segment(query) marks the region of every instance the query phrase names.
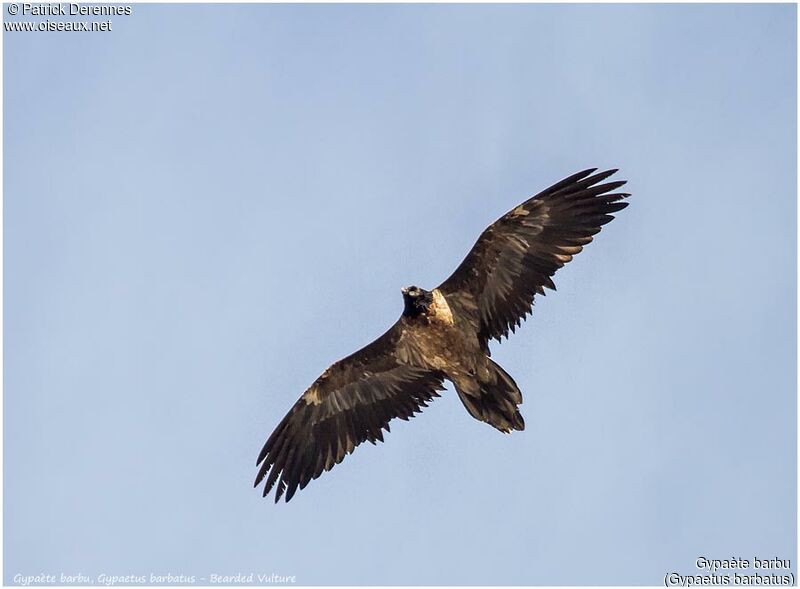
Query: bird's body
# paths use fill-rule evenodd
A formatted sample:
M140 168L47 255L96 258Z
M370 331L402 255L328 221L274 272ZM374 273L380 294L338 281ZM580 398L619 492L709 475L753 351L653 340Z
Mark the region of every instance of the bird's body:
M617 170L592 175L595 170L588 170L566 178L511 210L486 229L460 266L445 282L431 292L415 286L403 288L404 309L400 318L385 334L359 351L333 364L307 389L266 442L258 458L259 470L255 485L266 479L264 495L277 483L276 502L286 491L286 500L365 441L383 441L382 429L389 431L389 421L395 417L407 420L439 394L445 380L451 381L469 414L504 432L525 429L518 407L522 402L522 394L513 379L490 358L489 339L507 337L531 311L534 296L555 287L550 277L585 246L615 212L627 206L621 200L629 194L612 192L625 182L599 183Z
M524 429L524 422L515 405L522 402L521 394L513 380L489 358L488 346L482 346L472 325L477 308L471 307L465 309L456 303L452 306L445 295L438 288L430 293L414 286L404 289L404 297L431 298L431 303L417 316L404 313L399 322L401 331L404 335L397 346L398 356L401 360L437 371L453 383L462 401L473 416L492 425L505 432L515 429ZM506 400L505 412L491 405Z

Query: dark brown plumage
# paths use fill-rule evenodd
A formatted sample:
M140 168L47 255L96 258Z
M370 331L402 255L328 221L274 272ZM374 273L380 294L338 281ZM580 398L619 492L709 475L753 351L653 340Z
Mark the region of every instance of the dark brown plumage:
M299 399L270 436L259 455L256 487L266 478L264 497L277 484L275 502L285 494L286 501L364 441L383 441L383 430L389 431L389 422L395 418L409 419L442 391L444 380L450 380L470 415L504 432L525 429L518 407L523 398L512 378L489 357L488 341L509 336L531 311L535 295L556 287L550 278L588 243L627 203L621 201L630 194L615 192L625 181L603 182L617 170L596 173L592 168L569 177L524 202L487 227L456 271L433 292L415 287L403 288L404 310L399 320L382 336L364 348L329 367Z

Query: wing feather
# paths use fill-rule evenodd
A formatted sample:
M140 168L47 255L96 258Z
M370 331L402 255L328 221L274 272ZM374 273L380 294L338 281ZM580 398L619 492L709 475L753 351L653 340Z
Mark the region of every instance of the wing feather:
M625 181L603 182L618 170L612 170L596 173L596 169L588 169L568 177L529 199L504 215L484 231L459 267L438 289L471 318L482 345L488 351L488 340L505 338L531 313L535 295L545 295L545 288L556 290L551 277L585 247L607 222L614 218L612 214L623 209L629 204L621 201L630 194L615 191L624 185Z
M295 404L269 437L258 457L257 464L259 468L254 486L265 480L263 493L265 497L274 487L276 503L283 495L288 502L299 489L305 488L309 482L339 463L361 443L383 441L383 430L389 431L389 421L396 417L406 420L418 413L443 387L443 375L428 368L413 365L399 360L414 354L398 354L398 348L404 346L401 320L379 339L356 353L336 363L314 382Z

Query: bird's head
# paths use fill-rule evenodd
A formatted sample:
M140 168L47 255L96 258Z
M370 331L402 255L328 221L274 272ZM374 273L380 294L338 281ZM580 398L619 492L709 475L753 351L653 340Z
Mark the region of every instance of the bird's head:
M404 300L404 307L403 316L415 317L427 311L429 306L433 301L433 297L432 293L416 286L411 286L401 289Z

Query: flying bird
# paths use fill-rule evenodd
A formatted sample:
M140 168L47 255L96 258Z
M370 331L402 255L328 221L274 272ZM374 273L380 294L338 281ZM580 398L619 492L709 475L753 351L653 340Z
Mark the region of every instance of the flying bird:
M586 246L614 214L627 206L628 193L616 192L626 181L603 182L618 170L596 173L596 168L576 173L533 196L498 219L483 232L469 253L451 276L431 292L413 285L402 289L404 305L401 317L386 333L362 349L330 366L301 396L271 434L257 458L256 488L265 478L263 497L276 485L275 503L284 495L287 503L297 491L343 460L361 443L383 441L383 430L390 431L389 422L396 417L408 421L444 389L444 380L450 380L469 415L506 433L525 428L519 409L523 397L513 378L490 358L489 342L510 335L532 311L535 296L555 287L551 277Z

